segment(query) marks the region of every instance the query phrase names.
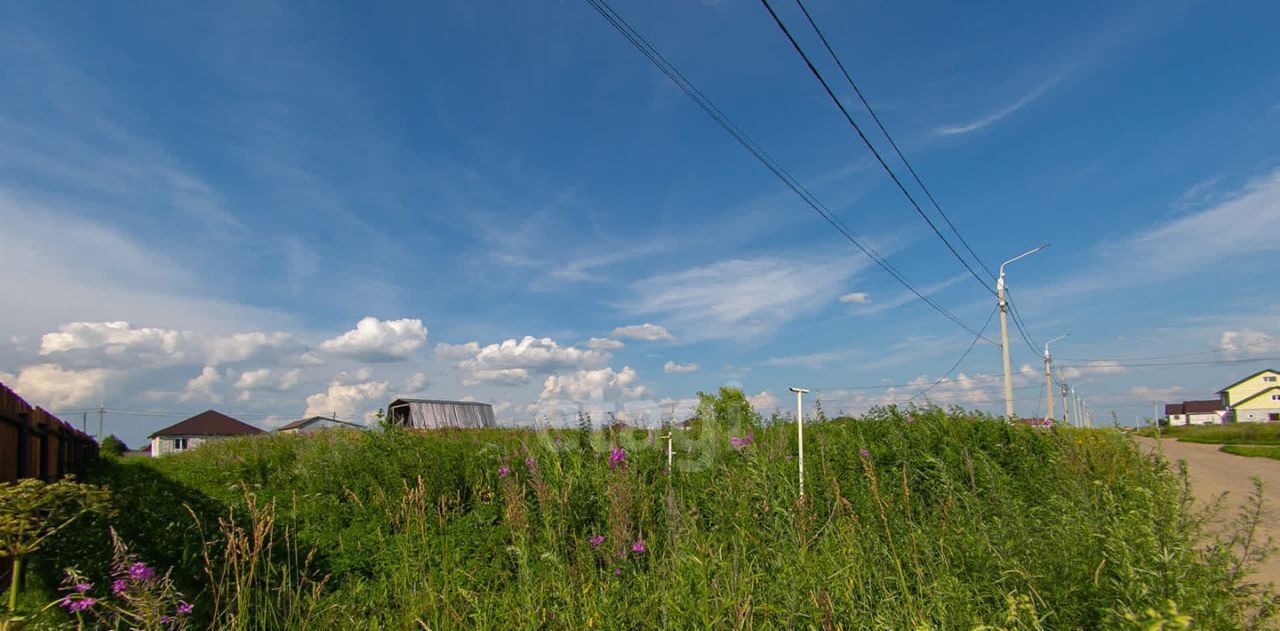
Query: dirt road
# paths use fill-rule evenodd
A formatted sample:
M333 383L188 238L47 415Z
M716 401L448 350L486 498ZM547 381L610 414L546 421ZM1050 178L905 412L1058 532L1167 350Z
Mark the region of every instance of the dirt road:
M1223 493L1227 493L1228 516L1235 514L1252 489L1251 477L1256 476L1263 481L1265 505L1269 509L1260 532L1280 545L1280 460L1237 456L1219 452L1220 445L1184 443L1171 439L1156 439L1136 437L1138 444L1146 449L1162 451L1171 462L1186 461L1193 491L1199 503L1210 500ZM1276 554L1256 570L1257 580L1280 586L1280 554Z

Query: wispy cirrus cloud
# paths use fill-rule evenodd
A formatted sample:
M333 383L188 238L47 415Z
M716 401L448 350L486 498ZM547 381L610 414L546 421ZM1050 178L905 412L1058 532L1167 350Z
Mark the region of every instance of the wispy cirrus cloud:
M954 136L976 132L992 125L1015 113L1039 99L1059 84L1070 75L1070 71L1063 70L1053 74L1041 82L1012 102L1000 108L967 122L948 124L936 127L934 131L937 135L948 136Z

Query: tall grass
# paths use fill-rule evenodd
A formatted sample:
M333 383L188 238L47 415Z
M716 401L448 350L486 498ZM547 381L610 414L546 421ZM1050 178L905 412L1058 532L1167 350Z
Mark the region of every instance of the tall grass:
M1218 425L1181 426L1159 428L1159 435L1166 438L1176 438L1181 442L1188 442L1218 444L1239 444L1280 445L1280 424L1256 423L1229 423ZM1156 436L1156 428L1145 428L1138 433L1145 436Z
M750 628L1035 629L1143 628L1189 617L1199 629L1251 628L1273 614L1273 596L1248 585L1241 559L1254 562L1261 547L1251 536L1215 541L1203 530L1204 516L1193 514L1185 476L1155 456L1143 455L1119 432L1034 429L932 409L823 422L806 428L806 497L797 497L794 425L783 422L755 429L746 447L729 444L750 428L717 428L714 423L675 435L676 467L668 473L663 440L644 431L579 433L518 431L360 432L336 430L313 436L275 436L227 441L159 461L117 464L100 474L121 501L141 504L148 491L193 506L170 524L152 521L167 508L122 515L121 536L145 539L158 531L175 534L151 550L200 590L200 603L219 628L298 629ZM203 530L222 517L218 536Z

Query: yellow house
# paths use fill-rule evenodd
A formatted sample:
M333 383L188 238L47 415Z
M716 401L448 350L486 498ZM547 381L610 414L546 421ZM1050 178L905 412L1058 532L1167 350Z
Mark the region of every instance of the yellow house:
M1272 369L1267 369L1249 376L1219 391L1223 406L1232 411L1236 422L1257 422L1280 421L1280 372Z

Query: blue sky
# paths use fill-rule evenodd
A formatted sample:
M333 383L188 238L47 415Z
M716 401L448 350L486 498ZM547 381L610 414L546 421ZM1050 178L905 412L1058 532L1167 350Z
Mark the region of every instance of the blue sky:
M360 420L398 394L488 400L511 422L559 418L580 408L651 419L721 384L741 385L763 409L788 408L790 384L820 388L828 409L859 410L908 397L920 387L839 389L933 382L974 338L907 293L770 175L583 2L347 6L235 3L204 7L29 4L6 7L0 41L0 243L7 255L0 277L12 302L0 314L0 378L35 403L67 413L97 406L158 416L108 414L108 430L131 440L211 406L265 427L316 411ZM1009 268L1014 300L1037 342L1071 331L1055 348L1099 419L1147 412L1152 399L1202 397L1280 355L1280 311L1268 286L1280 235L1280 47L1271 28L1280 12L1268 3L1085 3L1066 7L814 2L809 7L882 118L964 236L989 266L1045 241L1052 247ZM976 329L995 302L946 251L879 169L757 2L619 2L613 5L729 116L922 290ZM999 349L981 342L930 400L998 410ZM1020 342L1013 347L1020 414L1042 413L1037 356ZM778 2L783 15L831 79L838 77L792 3ZM1086 360L1190 354L1152 362L1251 360L1232 364L1144 367ZM854 116L872 125L845 88Z

